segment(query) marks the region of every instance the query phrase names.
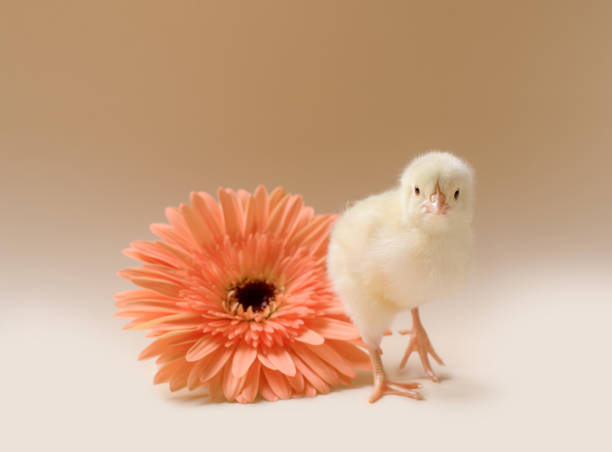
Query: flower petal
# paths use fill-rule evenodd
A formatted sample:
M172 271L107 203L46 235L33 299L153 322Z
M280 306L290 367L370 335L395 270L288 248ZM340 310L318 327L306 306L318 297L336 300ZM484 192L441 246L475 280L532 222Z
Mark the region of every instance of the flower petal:
M166 348L159 356L156 361L156 364L163 364L180 358L184 358L187 351L194 341L190 341L190 342L173 345Z
M162 315L152 320L133 326L132 329L138 330L139 329L148 329L153 327L170 329L173 328L180 328L184 330L189 327L196 326L200 323L198 318L202 318L199 315L191 313L178 313L180 314Z
M160 264L175 268L179 268L186 263L173 254L168 252L164 247L160 245L160 242L134 241L130 243L130 248L123 250L124 254L130 257L144 261L144 262Z
M263 398L269 401L277 401L279 398L271 389L269 385L265 379L261 379L260 388L260 392Z
M278 231L278 235L287 236L293 229L301 211L302 211L304 205L302 196L298 195L293 195L290 199L281 222L281 225Z
M298 233L302 231L312 220L314 216L314 209L308 206L307 207L303 207L296 221L293 230L289 231L289 236L294 237Z
M319 345L324 343L325 339L315 331L310 329L306 329L303 333L295 338L298 341L313 345Z
M245 236L258 232L263 231L267 220L268 212L268 195L263 185L259 185L252 196L247 203L245 218Z
M271 206L270 216L267 222L266 231L275 236L280 228L281 224L289 198L289 196L284 196L273 209Z
M249 192L243 189L239 189L237 192L237 197L243 210L245 209L249 199L251 196Z
M329 339L350 340L358 339L360 336L359 330L351 323L331 318L317 318L312 320L308 324L309 327L325 337Z
M253 401L257 395L259 391L260 384L261 364L256 360L251 366L246 374L246 378L244 386L240 394L235 398L241 403L249 403Z
M130 268L124 269L118 272L118 275L126 279L131 280L142 278L150 278L173 283L180 287L181 285L181 280L172 274L176 270L157 265L149 264L142 268Z
M307 248L315 248L323 240L327 239L331 228L337 217L333 215L322 215L317 217L321 218L320 222L317 227L312 230L307 236L305 236L301 243L301 246Z
M169 222L173 228L176 233L176 236L180 243L182 247L188 250L194 249L198 248L190 233L187 225L183 216L177 208L173 207L169 207L165 209L165 214Z
M305 384L304 376L299 372L296 372L296 375L292 377L291 376L287 376L287 380L294 390L295 394L302 394L304 390Z
M271 389L279 398L284 399L288 399L291 397L292 391L291 387L288 382L285 376L281 373L264 367L263 372L267 382Z
M164 312L169 314L178 312L185 312L182 308L178 308L175 302L166 302L158 300L144 300L140 301L133 301L128 303L124 302L123 303L117 302L115 306L123 308L125 309L114 314L116 317L128 317L126 318L135 317L141 313L150 312Z
M208 383L208 391L210 399L214 401L221 399L223 394L222 389L222 376L223 378L222 372L218 372Z
M306 383L304 391L304 395L307 397L312 397L316 396L316 389L311 385L307 383Z
M311 221L299 231L297 231L291 240L292 245L301 245L303 241L308 237L317 236L327 227L327 216L323 215L316 215Z
M176 284L166 280L156 278L146 277L131 277L130 280L134 283L142 287L150 289L164 295L172 297L179 297L181 288Z
M169 388L171 392L177 391L183 388L187 385L187 381L189 373L193 365L192 363L185 363L183 366L176 370L176 371L171 377L169 383Z
M158 384L170 381L171 378L175 372L176 372L184 366L185 366L186 362L184 359L179 359L169 363L161 367L156 374L154 378L154 384Z
M117 302L122 301L128 301L148 299L152 298L157 299L166 300L167 298L154 291L146 289L139 289L135 290L129 290L117 293L113 297Z
M233 401L235 398L241 391L244 385L245 380L245 376L239 378L233 375L233 373L231 370L232 364L229 360L224 369L223 374L223 380L222 385L225 398L229 401Z
M218 339L212 336L207 335L198 340L195 344L193 344L186 354L186 361L197 361L203 358L214 351L221 346L222 342Z
M219 372L224 366L233 353L234 349L226 347L220 347L210 356L210 364L208 367L204 367L200 375L200 381L205 383L217 376Z
M180 211L184 218L187 226L191 235L200 248L204 249L212 243L214 239L212 234L208 227L206 227L200 215L195 210L184 204L180 204Z
M338 376L335 370L320 358L311 350L310 346L309 346L296 342L292 344L292 348L296 355L305 362L306 365L314 372L322 378L328 383L332 385L336 385L340 382Z
M315 373L298 357L294 355L295 366L296 364L297 371L301 373L309 383L321 393L328 393L330 390L329 386ZM305 395L308 395L307 391Z
M273 370L277 370L276 366L270 361L264 353L265 352L261 351L257 354L257 358L262 365L268 368Z
M266 366L266 367L279 370L281 372L289 376L293 376L296 372L296 368L291 355L285 348L276 346L278 347L270 348L261 352L267 360L274 367ZM267 363L261 362L265 365Z
M341 373L351 378L355 378L356 374L350 363L346 360L330 346L326 344L320 344L322 345L311 346L307 346L310 350L316 354L325 362L333 367Z
M218 196L221 205L225 223L226 231L229 237L234 240L238 239L242 236L243 224L242 212L238 201L234 195L219 187Z
M185 341L192 339L194 340L202 334L198 332L188 331L186 332L182 332L162 338L157 339L140 352L138 359L141 360L147 359L161 354L166 347Z
M327 230L327 233L316 242L312 243L309 247L311 248L311 253L314 258L323 258L322 264L325 260L325 259L329 245L330 237Z
M279 202L286 196L286 192L282 186L277 186L279 187L274 188L269 195L269 207L271 213L276 207Z
M147 312L139 315L130 322L124 325L122 329L126 330L129 329L138 329L139 326L158 319L164 317L164 313L158 312Z
M187 386L189 390L192 390L199 386L203 385L200 379L201 373L204 368L210 363L212 354L208 356L199 361L195 362L190 371L187 381Z
M371 363L369 355L353 344L340 340L326 340L326 344L334 348L338 353L341 356L349 362L353 368L360 370L371 370Z
M233 357L232 366L231 370L234 376L238 378L242 377L247 372L257 356L257 349L243 341L237 347Z
M191 204L193 209L199 216L202 221L206 226L215 241L221 241L224 235L224 225L219 208L215 200L209 194L201 192L191 192Z

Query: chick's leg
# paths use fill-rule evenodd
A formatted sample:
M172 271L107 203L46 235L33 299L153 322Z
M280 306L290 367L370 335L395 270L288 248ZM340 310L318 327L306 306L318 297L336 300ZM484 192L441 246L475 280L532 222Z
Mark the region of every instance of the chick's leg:
M406 330L400 331L400 334L410 334L410 341L402 360L401 359L400 368L404 367L410 355L415 351L419 354L420 359L424 369L434 383L440 381L434 372L429 361L428 355L430 355L441 365L445 365L444 364L440 357L436 353L429 340L426 332L420 320L418 308L413 308L411 312L413 320L413 326L411 330Z
M368 347L372 363L374 379L374 389L368 402L372 403L378 400L385 394L392 394L404 396L419 400L422 399L421 395L416 391L409 390L420 387L420 383L407 383L388 380L385 374L378 345L375 347ZM397 386L405 389L397 389L392 386Z

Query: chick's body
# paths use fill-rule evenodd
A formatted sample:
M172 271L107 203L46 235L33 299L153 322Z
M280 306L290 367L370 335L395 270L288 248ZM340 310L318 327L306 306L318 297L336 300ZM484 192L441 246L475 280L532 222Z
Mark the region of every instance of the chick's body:
M399 186L385 192L360 200L344 212L337 221L332 232L327 261L329 275L335 289L371 352L378 349L383 334L389 327L396 314L403 310L412 309L414 321L420 325L416 308L423 303L450 293L464 280L469 264L472 244L471 227L471 169L460 160L448 153L433 152L417 158L404 172ZM423 362L424 366L432 378L437 381L428 363ZM439 360L432 347L431 354ZM427 338L424 329L420 334Z
M453 230L443 234L432 235L413 225L402 224L400 212L399 189L394 189L359 201L341 215L333 229L328 258L328 271L334 283L334 288L344 303L348 313L360 330L365 341L371 343L378 342L396 314L403 310L414 308L429 300L443 296L459 284L463 278L470 260L471 236L469 229Z

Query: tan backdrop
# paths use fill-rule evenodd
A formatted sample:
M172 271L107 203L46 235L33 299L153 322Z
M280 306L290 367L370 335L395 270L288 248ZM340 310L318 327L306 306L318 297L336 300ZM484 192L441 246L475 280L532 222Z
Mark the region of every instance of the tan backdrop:
M0 244L0 333L7 404L0 409L10 423L8 443L40 445L61 442L70 451L90 442L105 451L117 444L138 448L206 446L228 436L245 446L253 436L306 448L332 441L337 445L471 445L477 448L517 448L525 441L557 447L590 444L589 450L605 450L603 406L612 401L610 351L612 221L609 176L612 160L612 8L609 2L462 2L352 1L164 2L114 1L7 1L0 11ZM137 351L147 342L141 333L120 332L122 321L113 318L112 293L131 287L114 274L132 263L119 252L133 239L152 239L147 224L163 220L163 207L186 201L190 190L215 191L219 185L252 190L259 182L302 194L320 212L339 212L347 202L392 186L404 165L419 152L434 148L452 150L474 164L478 181L475 276L469 293L425 307L423 316L432 339L447 363L440 386L425 383L426 403L387 398L373 408L366 404L369 376L365 375L355 388L311 400L250 406L208 405L201 398L173 397L150 385L154 364L135 362ZM405 341L389 337L385 356L390 370L398 363ZM422 377L421 368L413 361L404 378Z

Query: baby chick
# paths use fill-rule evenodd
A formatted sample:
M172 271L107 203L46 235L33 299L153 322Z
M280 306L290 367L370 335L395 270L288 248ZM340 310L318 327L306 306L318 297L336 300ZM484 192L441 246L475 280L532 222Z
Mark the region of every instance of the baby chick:
M425 302L451 293L464 280L470 261L472 237L471 226L473 215L473 172L467 163L447 152L432 151L416 158L406 167L401 176L399 186L385 192L360 200L342 214L335 224L331 235L327 264L329 276L348 313L359 330L371 356L375 386L369 402L377 401L383 394L395 394L420 399L420 394L414 390L420 384L389 381L385 374L380 355L380 343L383 335L399 312L410 308L413 320L413 329L401 332L410 334L410 342L400 365L404 366L411 353L416 351L426 372L434 382L438 380L430 365L428 355L443 364L431 345L419 317L418 306Z

